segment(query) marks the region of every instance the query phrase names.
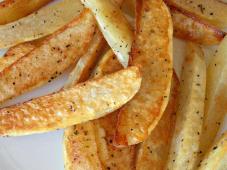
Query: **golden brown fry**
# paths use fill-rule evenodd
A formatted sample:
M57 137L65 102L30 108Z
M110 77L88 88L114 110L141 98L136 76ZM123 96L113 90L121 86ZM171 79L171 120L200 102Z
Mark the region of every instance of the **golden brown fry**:
M51 1L51 0L13 0L6 0L2 2L0 2L0 25L9 23L21 18L37 10Z
M124 146L136 144L145 140L156 125L160 119L167 105L170 90L172 74L172 26L171 17L168 9L162 1L158 0L144 0L142 1L137 1L137 18L135 42L132 49L132 62L131 64L139 67L142 73L143 81L139 93L119 111L118 123L115 140L117 145L124 145Z
M209 151L205 156L205 158L204 158L199 166L198 170L225 170L227 166L227 132L225 132L218 140L218 141L214 143L214 144L210 149L209 147Z
M64 152L65 170L78 170L76 169L85 170L102 170L102 165L99 159L98 154L98 150L95 138L95 127L91 120L87 122L83 123L70 127L65 130L64 137Z
M64 0L62 1L57 3L49 6L47 6L28 16L20 19L14 22L4 25L0 25L0 48L4 48L11 47L20 43L34 40L39 38L44 37L56 31L77 17L78 17L82 10L84 9L82 4L81 4L80 0Z
M129 68L107 76L76 85L70 89L61 91L60 92L45 96L17 105L1 109L0 110L0 135L4 136L8 135L13 136L24 135L44 132L67 127L87 121L99 118L109 113L114 111L130 100L137 92L139 90L141 82L141 76L137 67L131 67Z
M98 59L100 52L105 44L102 34L97 28L94 36L93 39L90 44L88 50L85 55L80 58L74 69L70 74L68 79L65 85L64 86L65 88L69 87L73 84L74 84L85 81L86 80L89 78L91 71Z
M179 11L175 8L170 8L173 21L174 33L176 37L191 41L202 44L207 45L211 45L219 43L224 37L226 33L216 27L211 25L196 17L188 13Z
M176 75L174 73L173 77L169 102L165 111L161 119L155 128L151 133L147 140L140 144L138 149L136 165L136 170L150 170L151 168L157 170L163 170L165 166L168 156L170 145L172 134L174 130L177 105L177 97L179 86L179 81Z
M167 169L172 170L191 170L195 167L198 156L200 137L203 122L202 118L204 114L204 102L205 98L206 78L206 67L204 55L201 48L195 44L189 43L187 47L186 57L183 66L180 89L179 98L179 104L176 115L177 116L176 121L175 129L171 144L170 152L168 160Z
M124 67L128 67L129 56L133 39L133 33L129 23L120 9L120 8L110 1L104 0L82 0L82 3L94 13L97 21L102 32L107 42L110 46L116 55L119 61Z
M72 167L76 168L88 166L88 169L114 169L118 170L119 169L130 170L134 167L133 163L134 163L135 146L130 147L121 149L115 148L113 145L113 138L115 130L116 123L117 117L117 112L114 112L104 117L94 121L90 121L76 126L76 129L83 127L83 129L88 129L86 128L92 127L88 133L86 133L86 138L91 139L90 143L92 143L93 149L88 151L85 154L84 151L88 149L86 148L83 149L84 145L80 145L86 142L79 143L81 138L83 137L85 133L79 133L73 138L69 137L74 135L72 134L77 132L74 128L74 131L67 129L64 137L65 151L65 158L67 159L65 162L67 170L72 170ZM94 71L93 76L98 77L115 72L123 68L115 56L111 49L104 54ZM96 164L90 160L90 155L92 155L93 159L96 160ZM102 168L100 168L100 163L102 164ZM77 161L83 159L81 162ZM73 160L76 158L76 161Z
M187 12L192 13L214 25L218 26L219 28L223 28L227 27L227 5L216 0L173 0L164 0L168 5L173 6L178 8L182 11L186 11Z
M227 47L227 38L226 36L219 46L218 49L217 53L216 53L211 60L207 70L207 83L206 96L207 100L205 102L205 112L204 119L203 128L200 147L201 152L202 152L200 156L204 155L211 146L215 138L220 127L227 112Z
M96 26L94 25L96 24L93 15L87 10L82 13L80 17L72 22L65 26L42 42L40 46L18 60L17 61L0 72L0 103L8 99L16 96L33 89L44 84L53 79L62 73L66 69L71 65L75 63L86 51L91 40Z

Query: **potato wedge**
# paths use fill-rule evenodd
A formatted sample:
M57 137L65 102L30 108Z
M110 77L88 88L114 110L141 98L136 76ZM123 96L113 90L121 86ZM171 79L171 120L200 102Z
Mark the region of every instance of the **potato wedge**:
M133 33L129 23L128 22L121 11L120 8L110 1L104 0L82 0L82 3L94 13L100 28L107 42L113 50L117 57L119 61L124 67L128 67L129 56L133 39Z
M136 170L150 170L151 168L157 170L163 170L165 166L168 156L168 154L170 146L171 138L174 130L175 124L176 113L177 105L177 97L179 86L179 81L175 73L173 76L171 88L171 92L169 102L165 111L161 119L155 128L151 133L147 140L146 139L143 143L139 144L138 148L136 164Z
M143 1L137 1L137 10L135 43L132 49L132 60L131 64L139 67L141 71L143 79L141 88L137 95L119 111L118 123L116 132L115 141L116 145L124 146L137 144L147 139L150 133L154 128L160 119L165 109L168 102L168 98L170 90L173 68L172 57L172 26L171 17L167 7L165 6L164 2L157 0L145 0Z
M64 133L64 158L65 170L74 170L78 169L83 170L102 170L102 165L99 159L98 154L98 150L97 145L95 141L95 127L91 120L87 122L83 123L67 128Z
M36 48L36 47L33 43L29 42L25 42L27 43L20 44L16 46L9 49L4 56L0 58L0 72L1 72L6 68L10 66L10 65L14 63L25 55L32 51L32 50Z
M216 0L189 0L191 1L185 0L165 0L165 1L168 5L173 6L178 8L182 11L186 11L192 13L214 25L219 27L220 28L226 28L227 26L227 5Z
M56 31L77 17L78 17L82 10L84 9L83 6L79 0L64 0L61 2L59 2L49 6L47 6L28 16L20 19L16 21L5 25L1 25L0 28L0 48L4 48L11 47L20 43L37 39L48 35Z
M225 170L227 166L227 132L225 132L217 142L210 148L208 153L206 155L204 159L201 163L200 168L199 166L198 170Z
M7 24L7 23L12 22L23 17L28 15L37 10L51 1L52 0L37 0L33 1L29 0L6 0L2 2L0 2L0 25Z
M80 58L76 66L72 72L71 72L67 81L65 85L64 86L65 88L69 87L73 84L74 84L85 81L86 80L89 78L91 71L97 61L102 49L105 44L102 34L97 28L95 32L95 34L86 54Z
M197 17L190 14L184 11L185 12L180 11L175 8L170 8L173 21L174 32L174 36L180 38L198 43L205 45L212 45L217 44L223 39L226 34L226 33L216 27L213 26L205 22Z
M78 169L81 167L89 167L86 169L120 169L129 170L133 169L134 158L135 150L135 145L127 148L120 149L113 146L113 137L115 132L115 128L117 119L117 112L114 112L102 118L77 125L74 129L74 131L66 129L66 132L64 137L65 153L65 159L67 159L65 162L67 170ZM112 50L108 50L104 55L99 62L97 67L96 67L92 76L99 77L109 73L117 71L123 68L116 58ZM78 141L83 137L85 133L78 133L78 128L82 129L83 126L83 129L87 129L91 127L86 135L86 139L90 138L89 142L93 144L92 145L93 149L86 152L83 152L88 148L84 148L86 141ZM96 161L96 165L91 161L90 154ZM79 162L76 160L80 160L83 159L83 161ZM100 168L100 163L102 164L102 168ZM75 134L76 132L77 136L73 135ZM74 138L69 137L74 136ZM87 154L84 156L82 155Z
M201 154L201 158L203 154L204 155L211 146L216 136L222 122L227 112L227 48L226 50L227 42L227 38L226 36L219 46L217 52L213 58L211 60L207 70L207 88L206 92L205 111L203 128L200 146Z
M76 63L81 56L85 53L92 38L96 27L95 24L96 24L93 16L89 10L85 10L78 19L76 19L53 34L43 42L40 46L21 58L15 63L14 63L0 72L0 103L8 99L33 89L44 84L45 83L49 82L60 74L71 65Z
M96 119L116 110L132 98L140 88L141 79L139 71L137 67L132 67L104 77L79 84L67 90L60 91L60 92L48 95L17 105L0 109L0 135L3 136L9 135L10 136L17 136L50 131L56 129L63 128L84 122L90 120Z
M168 160L167 169L172 170L181 170L183 169L188 170L192 170L195 166L198 156L200 137L202 127L204 111L205 92L206 84L206 67L204 55L200 47L192 43L188 43L185 60L183 66L180 89L179 98L179 106L177 110L177 115L175 129L171 144L170 152Z

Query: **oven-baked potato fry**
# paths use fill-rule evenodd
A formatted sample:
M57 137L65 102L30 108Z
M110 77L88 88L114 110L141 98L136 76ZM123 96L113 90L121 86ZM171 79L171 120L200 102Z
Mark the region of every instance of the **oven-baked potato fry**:
M82 0L82 3L94 13L100 28L107 42L110 46L116 55L119 61L124 67L128 67L129 56L133 39L133 33L129 23L124 16L123 12L121 11L119 7L110 1L104 0Z
M81 16L59 30L42 42L40 46L36 48L26 55L22 57L14 63L4 69L0 73L0 103L8 99L16 96L33 89L44 84L53 79L63 72L63 71L76 62L85 53L92 38L96 27L96 23L93 16L87 8L81 15Z
M187 40L188 40L205 45L212 45L217 44L223 39L226 34L226 33L221 30L220 29L205 22L197 17L190 14L184 11L180 11L175 8L170 8L173 22L174 32L174 36Z
M171 17L167 7L166 7L165 3L159 0L138 0L137 3L136 32L134 44L132 48L132 60L131 64L139 67L143 78L141 88L135 97L120 109L118 119L115 141L116 145L126 146L136 144L144 141L149 135L152 130L153 130L160 119L167 105L170 89L173 69L172 56L172 26Z
M97 28L94 35L93 39L90 44L88 50L85 54L85 55L81 57L73 70L70 74L68 79L64 86L64 88L70 87L72 84L76 84L77 83L82 82L88 79L93 68L99 57L99 53L100 54L103 47L104 45L105 47L105 42L103 38L102 34Z
M220 28L226 28L227 26L227 5L217 0L189 0L164 0L168 5L173 6L178 8L182 11L186 11L192 13L214 25L218 26Z
M177 106L177 98L179 86L179 81L175 73L173 76L171 88L171 92L169 102L165 111L161 119L155 128L151 133L149 137L145 141L138 145L137 157L136 164L136 170L150 170L151 168L157 170L163 170L165 166L168 156L171 140L175 125L176 112Z
M201 153L200 156L204 155L211 146L214 141L215 138L220 127L227 112L227 47L227 36L226 36L219 46L216 54L213 56L207 69L207 86L206 93L205 110L203 128L200 146Z
M188 43L186 54L182 70L181 79L179 98L179 105L176 114L176 123L174 132L173 137L171 142L170 153L168 158L167 167L166 169L173 170L181 170L183 169L188 170L192 170L195 166L197 161L199 149L199 145L203 122L202 118L204 115L205 87L206 89L206 67L205 58L202 50L197 44Z
M20 19L14 22L6 24L7 25L0 25L0 48L4 48L11 47L18 44L23 42L30 41L46 36L56 31L77 17L78 17L81 12L84 8L80 1L81 0L63 0L63 1L55 3L55 4L47 6L42 8L36 12L26 17Z
M3 136L9 135L10 136L17 136L44 132L67 127L87 121L99 118L109 113L114 111L130 100L137 92L139 90L141 82L141 78L139 70L137 67L131 67L129 68L107 76L76 85L69 89L60 91L60 92L48 95L17 105L0 109L0 135Z
M2 2L0 2L0 25L7 24L7 23L12 22L29 14L37 10L51 1L51 0L13 0L6 0Z
M205 158L204 158L199 166L198 170L225 170L227 166L227 133L226 131L216 143L210 148L209 147L209 151L205 156Z
M79 167L83 167L88 166L88 169L122 169L129 170L133 169L134 158L135 150L135 146L120 149L113 146L113 137L115 132L115 128L117 119L117 112L114 112L102 118L77 125L74 129L66 129L66 132L64 136L65 154L65 159L67 159L65 162L65 166L67 170L78 169ZM107 74L123 69L123 68L115 56L112 50L108 50L102 57L94 71L95 72L91 75L95 77L100 77ZM77 129L82 129L83 126L83 129L87 129L91 127L86 135L86 139L90 138L89 142L93 144L92 145L93 149L85 153L83 152L88 149L86 148L83 149L85 141L83 142L79 140L86 134L84 133L79 133ZM95 165L90 159L90 154L96 161ZM77 162L82 159L84 161ZM100 167L100 163L103 165ZM74 134L78 134L75 136ZM69 136L75 137L73 138ZM82 155L87 154L84 156Z

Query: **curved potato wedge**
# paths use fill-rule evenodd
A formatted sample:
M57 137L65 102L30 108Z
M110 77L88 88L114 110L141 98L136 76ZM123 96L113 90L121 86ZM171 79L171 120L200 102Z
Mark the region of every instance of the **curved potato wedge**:
M33 89L44 84L53 79L59 75L70 66L78 61L79 58L85 53L92 38L96 27L95 25L96 23L93 16L89 10L85 10L81 15L81 16L59 30L43 41L40 46L36 48L29 53L18 60L0 72L0 103L8 99Z
M20 19L14 22L4 25L0 25L0 48L4 48L11 47L18 44L23 42L30 41L46 36L56 31L77 17L78 17L82 10L84 9L83 6L79 0L64 0L61 2L59 2L52 5L47 6L28 16Z
M93 68L99 57L100 52L105 44L102 34L97 28L95 32L95 34L85 55L80 58L74 69L70 74L68 79L65 85L64 84L64 88L70 87L72 84L76 84L77 83L82 82L88 79Z
M208 153L206 155L204 159L199 166L198 170L222 170L226 169L227 165L227 133L226 131L216 143L210 148Z
M227 5L223 3L216 0L189 0L191 1L183 0L164 0L168 5L173 6L178 8L182 11L186 11L192 13L214 25L219 27L220 28L226 28L227 26Z
M65 154L65 166L67 170L78 169L81 167L87 167L87 169L117 169L131 170L134 166L135 146L120 149L113 146L113 140L117 118L117 112L114 112L102 118L77 125L73 128L69 129L66 129L66 132L64 136ZM110 74L111 72L115 72L123 68L116 58L112 50L108 50L104 55L99 62L97 67L95 68L93 76L100 77L106 74ZM84 136L84 141L79 141L81 140ZM80 129L83 129L83 132L80 132ZM84 133L86 129L90 130ZM88 147L88 149L85 144L93 148ZM93 160L97 160L94 163ZM89 141L85 139L90 139ZM80 162L77 160L81 160ZM100 164L102 165L100 168Z
M0 135L3 136L9 135L10 136L17 136L45 132L74 125L90 120L96 119L116 110L131 99L136 94L140 87L141 81L141 77L137 67L132 67L104 77L79 84L67 90L65 90L49 95L37 98L31 101L26 102L22 104L0 109Z
M157 170L164 170L168 156L171 140L175 125L176 112L177 106L177 98L179 86L179 81L175 73L173 76L171 88L171 92L169 102L165 111L161 119L155 128L151 133L150 135L143 143L139 144L137 153L136 170L150 170L151 168Z
M92 10L93 14L94 13L100 28L107 42L113 50L117 57L119 61L124 67L128 67L129 56L133 39L133 33L129 23L128 22L121 11L115 4L108 0L82 0L82 3L87 7Z
M217 44L223 39L226 34L226 33L216 27L213 26L194 16L188 13L180 11L175 8L170 8L173 21L174 32L174 36L180 38L198 43L205 45L212 45Z
M180 90L179 97L179 105L176 113L176 117L177 115L175 129L173 136L171 144L170 152L168 160L166 169L173 170L183 170L181 169L191 170L195 167L198 156L200 137L203 122L202 118L204 115L205 87L206 89L206 65L204 55L202 49L198 46L192 43L188 43L186 54L182 70Z
M138 93L133 99L120 109L119 114L115 140L116 145L124 146L137 144L146 140L152 130L153 130L160 119L166 107L170 90L173 69L172 56L172 25L170 13L164 2L157 0L146 0L140 1L137 1L137 14L135 42L132 49L132 60L131 64L139 67L141 71L143 79L140 91Z
M12 22L29 14L37 10L51 1L52 0L34 0L6 0L2 2L0 2L0 25L10 23L8 22Z
M200 146L201 154L201 158L203 154L204 155L211 146L214 141L214 140L227 112L227 47L227 36L226 36L219 46L216 54L213 56L207 69L207 85L206 96L207 100L205 102L205 112L204 119L203 128Z

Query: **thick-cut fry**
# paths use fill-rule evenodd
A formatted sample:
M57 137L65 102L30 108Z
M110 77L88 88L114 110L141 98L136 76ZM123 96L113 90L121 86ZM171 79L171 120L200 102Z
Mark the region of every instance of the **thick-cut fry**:
M186 11L192 13L193 13L202 19L206 20L207 21L212 24L217 26L223 28L227 27L227 5L216 0L164 0L168 5L173 6L178 8L182 11Z
M82 10L84 9L82 4L81 4L79 0L62 0L64 1L48 6L47 6L28 16L20 19L16 21L5 25L1 25L0 28L0 48L5 48L13 46L26 41L29 41L43 37L52 33L64 26L77 17L78 17Z
M184 62L183 67L181 78L180 92L179 97L179 106L177 110L177 116L174 134L172 139L170 153L168 160L167 169L172 170L192 170L196 163L198 156L200 137L202 126L204 111L205 92L206 84L206 68L205 59L202 51L200 47L194 44L189 43L187 47L186 57Z
M60 91L60 92L45 96L17 105L1 109L0 110L0 135L5 136L7 135L14 136L45 132L60 128L64 128L72 125L99 118L109 113L114 111L130 100L140 88L141 79L139 71L137 67L132 67L113 74L79 84L67 90Z
M132 50L132 65L138 66L141 70L143 79L140 91L135 97L122 108L120 109L116 134L115 141L117 145L131 145L136 144L145 140L156 125L160 119L167 105L170 89L173 69L172 58L172 26L171 17L168 9L162 1L158 0L144 0L137 2L137 18L135 44L134 43Z
M148 170L152 169L159 170L163 170L166 164L166 163L168 156L172 134L174 130L177 105L177 97L179 86L179 81L176 75L174 73L173 77L169 102L165 111L161 119L158 124L155 128L151 133L147 140L140 144L138 149L136 165L136 170Z
M55 78L71 65L75 63L86 51L95 31L95 20L90 11L86 10L81 14L80 18L76 19L43 41L41 46L40 46L21 58L16 62L6 68L0 72L0 102L8 99L18 95L35 88Z
M10 66L10 65L14 63L25 55L32 51L32 50L37 47L32 43L30 42L26 42L28 43L24 43L11 48L10 48L4 56L0 58L0 72L1 72L6 68Z
M125 67L127 67L128 66L129 56L133 39L133 33L131 28L128 22L119 8L109 1L105 0L81 0L84 5L92 10L93 14L94 13L99 25L102 32L107 42L113 50L121 64Z
M222 122L227 112L227 47L227 38L226 36L219 46L218 49L217 53L215 55L211 60L207 70L207 85L206 96L207 100L205 102L205 111L203 128L200 147L201 153L202 151L201 156L206 153L209 148L212 144L216 136Z
M211 45L219 43L224 37L226 33L219 29L211 25L192 15L184 11L180 11L175 8L171 8L171 13L173 21L174 33L175 36L183 39L206 45Z
M87 80L90 75L91 71L95 64L98 59L99 55L101 50L105 44L103 37L101 33L97 27L93 40L92 40L88 50L85 55L80 58L74 70L70 73L69 78L64 86L65 88L69 87L73 84Z
M77 169L81 167L88 167L88 169L114 169L118 170L119 169L130 170L134 167L133 163L134 163L135 146L130 147L121 149L115 148L113 145L113 139L117 117L117 112L114 112L100 119L94 121L90 121L76 126L73 132L72 129L67 129L64 137L65 151L65 159L67 159L65 162L66 166L65 166L67 170ZM116 58L110 49L101 59L94 71L92 76L99 77L122 69L121 65ZM88 133L86 134L86 138L92 139L88 141L92 143L93 149L86 152L86 156L83 151L88 149L86 148L82 149L86 145L80 145L86 143L84 142L79 143L81 138L85 136L84 133L78 133L77 129L83 127L84 130L92 127ZM90 159L90 154L96 161L95 165ZM69 137L76 133L78 135L73 138ZM76 160L80 160L83 159L83 161L79 162ZM102 164L102 168L100 168L100 163Z
M64 135L64 152L65 170L102 170L102 166L98 156L98 152L97 145L95 141L95 128L94 124L90 121L88 122L82 123L71 127L66 129Z
M217 142L210 148L208 153L206 155L204 159L201 163L200 168L197 170L225 170L227 167L227 132L225 132Z
M8 22L12 22L29 14L37 10L46 4L52 0L49 0L12 0L6 0L2 2L0 2L0 25L10 23Z

